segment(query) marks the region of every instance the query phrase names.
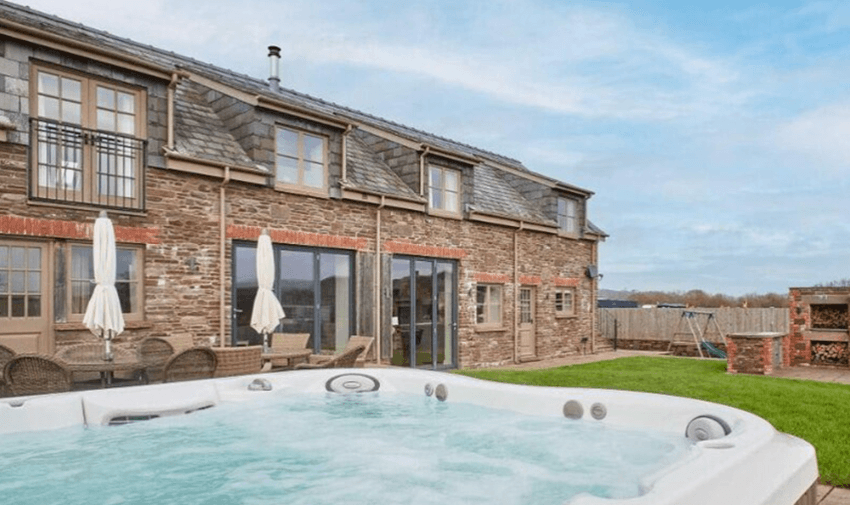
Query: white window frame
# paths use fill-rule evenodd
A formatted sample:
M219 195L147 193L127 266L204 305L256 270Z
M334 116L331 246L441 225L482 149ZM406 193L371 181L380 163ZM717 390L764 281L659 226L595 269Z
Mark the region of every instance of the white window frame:
M476 287L476 327L498 328L502 327L503 322L504 300L504 285L500 284L495 284L479 283ZM484 301L479 303L479 293L484 291Z
M433 213L446 215L456 217L461 215L462 189L462 172L459 170L431 164L430 163L428 173L429 203L429 210ZM454 174L457 181L457 186L456 190L447 189L446 184L446 173ZM438 186L432 185L435 173L438 174ZM454 201L455 210L450 209L447 204L450 200ZM439 206L436 201L439 194Z
M576 289L573 287L559 287L555 289L554 297L555 313L557 317L571 317L576 315ZM565 304L567 299L569 300L569 305Z
M275 186L280 189L293 189L299 192L309 192L317 194L326 195L328 187L328 138L323 135L305 131L285 125L277 125L275 129ZM317 163L306 159L305 148L305 141L307 137L318 139L322 142L322 182L321 186L306 185L305 180L306 167L308 163ZM280 157L295 160L297 173L297 181L293 182L281 180L281 170L279 162ZM285 131L297 135L297 153L285 152L281 150L283 146L279 145L278 139L280 131Z

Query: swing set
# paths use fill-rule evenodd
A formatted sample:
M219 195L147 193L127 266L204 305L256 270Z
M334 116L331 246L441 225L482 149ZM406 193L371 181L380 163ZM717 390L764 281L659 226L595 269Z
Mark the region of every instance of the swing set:
M719 349L709 342L706 337L711 328L712 324L721 341L726 339L721 329L713 312L690 310L684 310L681 316L676 330L671 337L668 347L668 352L670 352L675 343L687 343L692 338L700 357L702 358L707 357L703 354L703 350L711 357L726 359L727 356L725 352Z

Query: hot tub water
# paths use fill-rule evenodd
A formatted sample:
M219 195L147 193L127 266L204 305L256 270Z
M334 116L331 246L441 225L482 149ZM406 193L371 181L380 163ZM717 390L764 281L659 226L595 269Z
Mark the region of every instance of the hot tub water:
M562 504L581 491L602 497L625 498L640 495L640 479L684 457L693 445L682 436L617 428L586 420L530 416L463 403L443 403L432 397L380 392L351 395L321 394L267 395L247 406L243 403L224 404L186 416L167 417L123 426L80 428L6 435L0 450L0 490L6 504L86 503L109 504L354 504Z

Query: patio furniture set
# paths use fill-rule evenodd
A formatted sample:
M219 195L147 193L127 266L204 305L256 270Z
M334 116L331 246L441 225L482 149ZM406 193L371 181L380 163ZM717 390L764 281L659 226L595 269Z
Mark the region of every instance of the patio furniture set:
M100 387L111 386L116 372L130 377L129 383L171 382L230 376L281 370L317 368L345 368L364 365L366 356L371 352L374 337L352 336L344 350L338 355L315 355L306 347L310 334L289 334L277 333L272 335L270 348L264 353L262 346L228 347L219 348L195 345L190 335L163 337L149 337L141 341L135 351L121 346L112 347L113 360L104 360L104 345L99 342L85 343L64 347L52 356L32 354L17 354L10 348L0 345L0 396L15 396L69 391L76 388L85 387L85 382L76 379L96 373L100 375Z

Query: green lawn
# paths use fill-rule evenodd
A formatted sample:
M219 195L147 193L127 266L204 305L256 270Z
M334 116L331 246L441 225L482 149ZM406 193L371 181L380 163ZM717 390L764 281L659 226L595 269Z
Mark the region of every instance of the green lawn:
M457 373L483 379L522 384L546 386L601 388L659 393L698 399L724 404L754 413L770 422L777 430L795 435L808 441L816 448L821 482L845 487L850 485L850 385L746 375L730 375L725 373L726 361L713 360L679 359L659 357L632 357L588 364L530 371L508 370L464 370Z

